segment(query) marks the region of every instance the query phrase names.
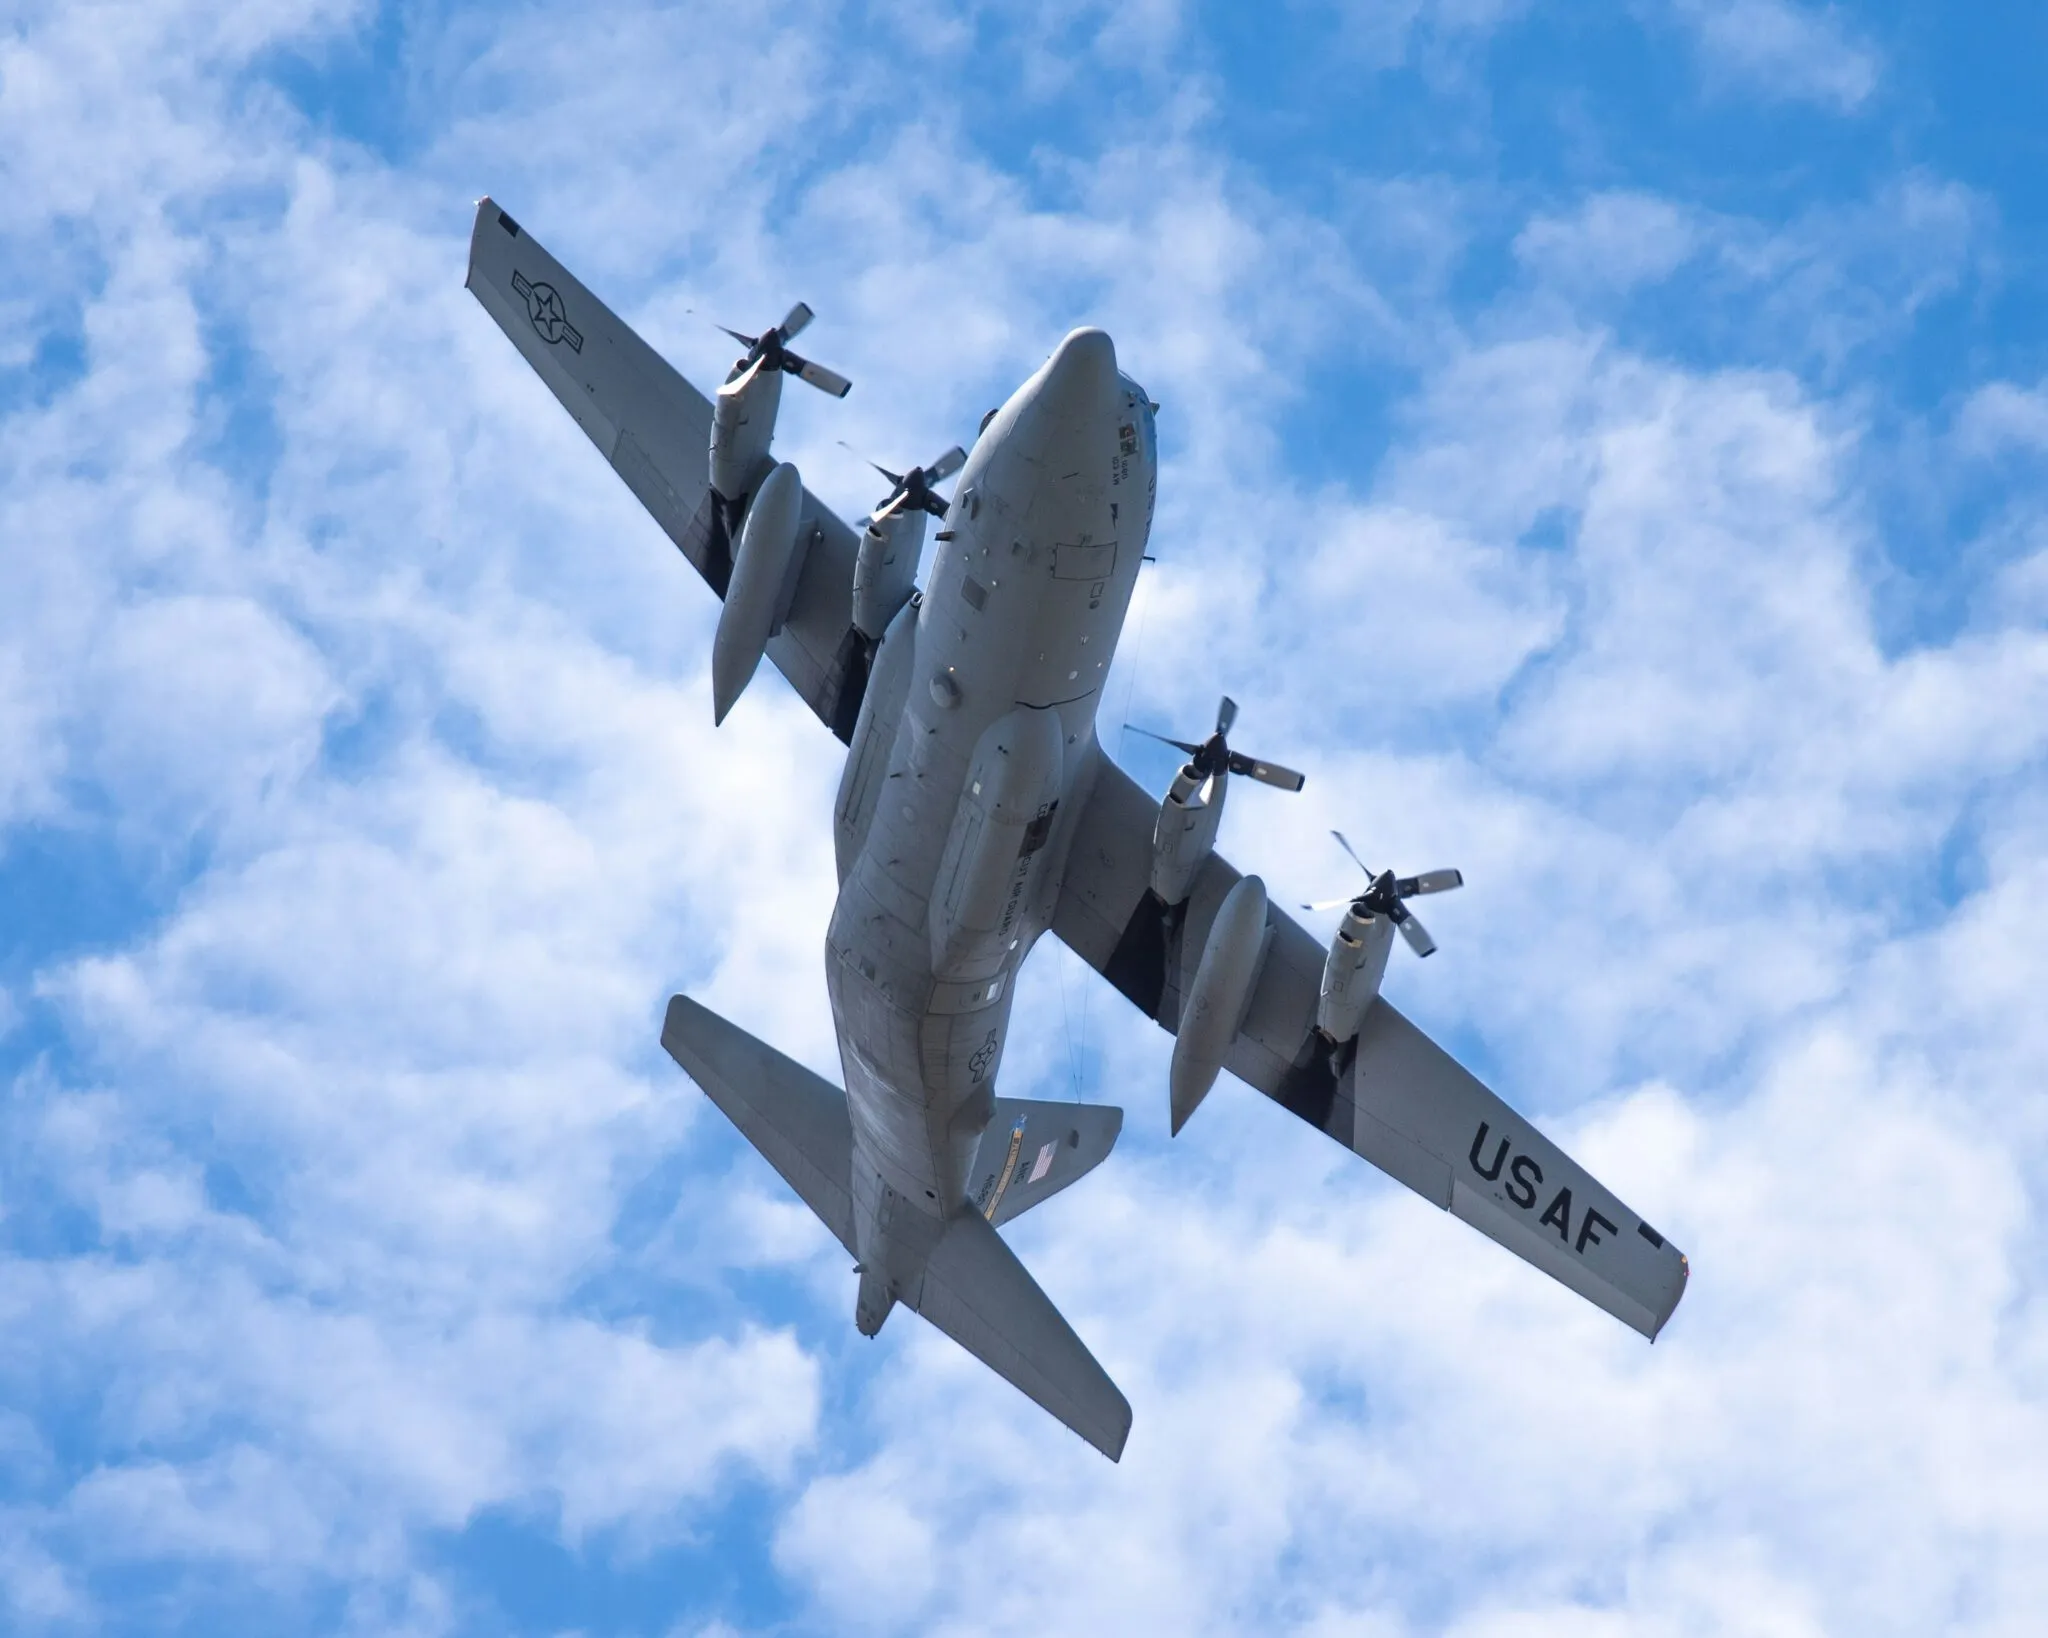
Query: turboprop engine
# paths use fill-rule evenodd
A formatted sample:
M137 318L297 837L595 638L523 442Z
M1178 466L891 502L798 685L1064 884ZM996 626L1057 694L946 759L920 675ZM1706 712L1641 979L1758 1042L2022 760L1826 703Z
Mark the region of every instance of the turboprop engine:
M770 637L779 629L791 603L810 535L802 530L803 486L795 465L774 464L747 508L713 644L712 677L715 722L720 725L755 673Z
M799 301L778 326L753 337L719 326L749 350L735 362L714 400L709 452L710 485L730 507L737 508L764 474L775 427L784 374L793 374L835 397L844 397L851 387L846 378L789 352L786 345L812 321L813 312Z
M949 504L929 487L950 477L965 465L966 451L955 445L930 464L899 475L876 464L876 469L894 486L890 495L876 509L862 533L853 575L851 623L871 642L879 642L896 613L910 597L921 557L927 517L945 518Z
M1431 955L1438 947L1422 924L1405 906L1408 898L1449 891L1462 886L1462 874L1454 869L1431 871L1412 877L1396 877L1391 870L1375 873L1365 866L1342 834L1333 830L1330 834L1370 880L1366 891L1355 896L1302 905L1306 910L1324 910L1345 904L1347 911L1329 947L1319 998L1316 1028L1334 1048L1355 1037L1379 991L1397 929L1419 957Z
M1179 904L1188 897L1195 875L1214 847L1227 791L1227 775L1240 774L1281 789L1298 792L1306 781L1301 773L1229 750L1226 737L1239 709L1229 696L1222 697L1213 734L1200 745L1173 739L1139 727L1135 731L1180 749L1191 759L1179 770L1163 801L1156 825L1151 889L1165 905Z
M1182 1006L1170 1068L1170 1130L1175 1135L1212 1088L1230 1047L1240 1032L1271 941L1267 895L1260 877L1246 876L1228 892L1212 924L1197 972Z
M1379 993L1392 946L1395 928L1389 920L1353 905L1347 911L1332 941L1327 957L1319 995L1316 1028L1329 1044L1338 1045L1357 1036L1366 1012Z
M1060 789L1063 753L1061 719L1055 709L1017 706L989 726L978 741L934 883L929 926L934 974L949 981L993 977L1015 939L1039 853L1050 835Z

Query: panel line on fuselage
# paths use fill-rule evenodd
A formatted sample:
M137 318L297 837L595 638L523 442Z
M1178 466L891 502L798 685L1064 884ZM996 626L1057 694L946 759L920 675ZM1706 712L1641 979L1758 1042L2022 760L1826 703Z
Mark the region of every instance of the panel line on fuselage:
M1142 564L1156 488L1156 443L1147 396L1116 371L1113 345L1100 331L1076 331L990 420L969 459L912 628L893 640L915 642L897 708L867 713L851 750L840 810L853 845L828 935L827 971L855 1135L855 1167L872 1167L899 1198L940 1216L960 1208L989 1117L1020 965L1049 922L1080 807L1074 793L1096 758L1095 712ZM887 769L876 778L869 736L887 736ZM965 1011L953 997L992 985L989 1002Z

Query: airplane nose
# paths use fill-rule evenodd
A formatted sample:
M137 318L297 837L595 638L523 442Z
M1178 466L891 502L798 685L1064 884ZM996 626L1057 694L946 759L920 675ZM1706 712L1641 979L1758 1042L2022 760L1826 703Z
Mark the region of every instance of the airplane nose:
M1107 332L1097 327L1079 327L1069 333L1054 351L1049 363L1050 372L1092 370L1111 377L1116 373L1116 358L1114 345Z
M1108 334L1099 328L1085 327L1072 330L1054 351L1040 375L1034 407L1062 419L1077 416L1090 417L1113 410L1119 379L1114 345Z

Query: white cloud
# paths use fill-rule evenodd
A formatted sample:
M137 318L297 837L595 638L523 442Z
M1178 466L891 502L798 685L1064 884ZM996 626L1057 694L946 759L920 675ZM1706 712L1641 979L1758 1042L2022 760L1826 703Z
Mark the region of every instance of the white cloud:
M93 275L38 251L22 326L75 297L85 376L7 417L0 554L0 817L64 803L145 854L207 834L205 866L115 947L32 976L70 1048L12 1086L0 1373L30 1424L0 1426L12 1473L0 1577L17 1622L130 1621L121 1571L166 1566L348 1603L336 1626L428 1632L473 1625L458 1579L422 1543L500 1508L582 1550L683 1541L749 1483L788 1583L834 1624L931 1630L1696 1631L2019 1631L2041 1605L2044 1322L2029 1259L2042 1166L2040 985L2042 638L2016 601L1939 641L1882 642L1870 610L1887 551L1860 405L1781 341L1859 301L1893 316L1953 284L1984 224L1971 196L1926 175L1773 236L1646 194L1601 194L1532 219L1516 243L1538 288L1580 303L1710 265L1787 288L1756 349L1790 365L1707 368L1520 297L1451 319L1460 205L1423 182L1359 183L1359 233L1315 221L1211 149L1177 88L1143 139L999 164L939 100L895 127L894 80L797 6L755 24L614 6L595 28L524 16L430 51L411 167L399 172L222 83L261 41L317 41L341 14L244 11L193 46L170 11L129 35L55 12L6 47L0 121L28 178L16 235L88 239ZM883 455L941 447L1079 317L1102 316L1165 410L1171 452L1137 681L1147 720L1197 723L1229 686L1264 752L1311 765L1309 793L1234 802L1229 851L1283 885L1328 892L1331 822L1403 865L1462 864L1472 885L1431 913L1445 954L1395 968L1394 992L1694 1254L1695 1288L1654 1350L1237 1087L1163 1144L1164 1039L1089 978L1102 1091L1131 1110L1121 1154L1014 1238L1138 1407L1128 1457L1112 1469L910 1315L857 1342L844 1263L657 1053L660 1000L685 987L826 1071L835 1061L820 977L835 749L768 675L715 733L702 686L710 603L459 286L466 194L488 188L700 376L725 356L703 324L810 296L854 399L792 403L788 446L849 511L869 492L836 437ZM1335 351L1414 372L1352 482L1301 495L1278 432ZM1067 1073L1043 956L1008 1089L1058 1096ZM1957 442L2003 448L2031 423L2019 387L1972 400ZM627 1199L666 1168L680 1198L623 1246ZM227 410L264 415L262 471L236 468ZM1168 68L1177 12L1139 16Z
M912 1625L932 1594L939 1558L938 1521L915 1512L916 1487L909 1474L892 1462L889 1467L821 1478L810 1485L782 1523L776 1538L776 1558L785 1571L811 1584L839 1630L902 1630Z
M112 611L87 662L85 716L100 732L79 734L83 776L93 779L134 820L167 830L187 813L244 812L308 770L319 755L322 719L338 697L318 655L270 613L246 598L168 596Z
M1882 62L1877 50L1845 21L1839 7L1799 5L1792 0L1672 0L1675 16L1694 34L1710 79L1773 98L1819 104L1845 114L1858 110L1881 82Z
M1541 333L1598 323L1613 324L1639 345L1676 348L1689 357L1738 358L1840 387L1850 371L1901 347L1928 309L1974 287L1995 287L2000 277L1992 202L1967 186L1919 168L1885 177L1867 196L1824 200L1783 218L1744 217L1636 191L1596 191L1539 213L1514 236L1513 252L1526 277L1514 328Z
M1449 48L1469 46L1529 9L1528 0L1321 0L1336 17L1344 46L1375 67L1392 67L1418 56L1430 58Z
M1955 418L1954 437L1962 453L1980 459L1990 459L2013 452L2032 453L2048 449L2048 392L2022 387L2010 382L1995 381L1977 389L1964 402Z
M1593 195L1568 214L1536 217L1515 237L1514 250L1519 260L1543 277L1573 287L1595 286L1624 289L1665 279L1697 251L1702 234L1693 214L1665 199L1640 193L1606 192Z

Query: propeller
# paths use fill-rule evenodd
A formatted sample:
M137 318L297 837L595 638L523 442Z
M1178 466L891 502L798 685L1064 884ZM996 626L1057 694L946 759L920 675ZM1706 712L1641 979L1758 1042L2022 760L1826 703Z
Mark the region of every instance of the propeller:
M965 464L966 452L956 444L926 466L914 466L905 473L896 473L872 461L867 462L894 486L890 495L873 513L871 521L878 524L901 509L921 510L941 519L947 515L948 501L933 493L930 486L945 481L959 471Z
M716 327L749 349L746 355L736 362L726 384L720 388L721 394L740 392L762 369L778 369L796 376L829 395L844 398L852 385L845 377L788 351L787 344L810 323L814 315L808 305L800 301L791 308L779 326L755 336L749 336L721 325Z
M1207 740L1199 744L1184 742L1136 726L1132 730L1174 747L1187 754L1196 773L1205 778L1224 772L1242 775L1283 790L1299 792L1305 784L1305 776L1299 772L1231 751L1227 744L1227 735L1236 720L1238 707L1230 697L1224 696L1220 703L1215 730Z
M1419 957L1428 957L1438 947L1419 919L1406 909L1405 899L1449 891L1463 886L1462 873L1455 869L1435 870L1411 877L1396 877L1390 869L1376 874L1365 865L1343 835L1333 829L1332 837L1369 879L1368 889L1362 894L1303 905L1304 909L1318 911L1348 905L1363 915L1380 915L1389 920Z

